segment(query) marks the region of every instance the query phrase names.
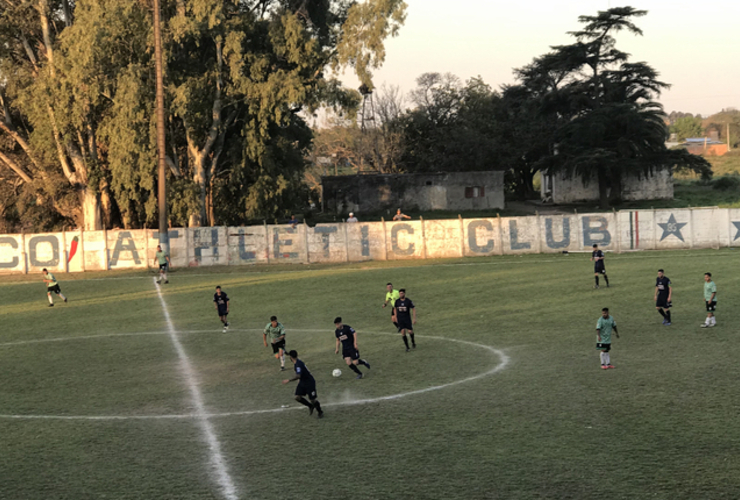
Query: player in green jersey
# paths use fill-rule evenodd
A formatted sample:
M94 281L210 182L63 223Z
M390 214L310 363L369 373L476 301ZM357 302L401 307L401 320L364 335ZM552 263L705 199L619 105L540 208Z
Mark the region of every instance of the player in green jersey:
M601 317L598 319L596 327L597 333L597 340L596 349L600 351L601 369L610 369L614 368L610 361L611 340L612 330L617 338L619 337L615 320L609 314L609 308L603 308Z
M52 292L62 298L65 303L69 300L62 294L58 283L53 274L49 272L45 267L42 271L44 277L43 280L47 286L47 295L49 303L49 307L53 307L54 305L52 296Z
M268 347L267 340L269 336L275 358L280 359L281 371L285 371L285 336L286 334L284 326L278 322L276 316L272 316L269 323L265 326L263 334L263 342L265 347Z
M398 321L393 320L394 316L393 309L396 300L400 298L399 291L394 289L392 283L388 282L386 287L387 291L383 308L387 308L386 307L389 303L391 307L391 317L394 325L400 333L401 330L397 322Z
M159 265L159 270L160 276L157 281L158 285L163 279L165 284L169 283L168 282L167 273L168 268L171 268L171 262L168 254L162 250L161 245L157 245L157 250L155 254L155 265Z
M705 321L701 326L703 328L712 327L716 326L716 318L715 318L717 290L716 283L712 280L712 276L710 272L704 273L704 297L707 313L707 317Z

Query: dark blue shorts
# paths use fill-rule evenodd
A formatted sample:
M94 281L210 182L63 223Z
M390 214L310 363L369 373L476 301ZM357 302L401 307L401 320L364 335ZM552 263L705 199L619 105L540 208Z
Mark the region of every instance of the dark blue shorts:
M218 311L218 315L221 316L227 316L228 314L227 309L225 308L219 308Z
M603 261L596 261L594 265L594 273L597 274L604 274L606 273L605 269L605 265Z
M344 349L342 353L344 359L345 358L349 358L353 360L357 360L360 359L360 355L359 350L355 349Z
M413 332L413 326L411 318L409 316L408 318L398 317L397 321L399 330L400 329L404 329Z
M315 381L299 381L295 391L295 396L308 396L310 400L315 400L317 397L316 386Z

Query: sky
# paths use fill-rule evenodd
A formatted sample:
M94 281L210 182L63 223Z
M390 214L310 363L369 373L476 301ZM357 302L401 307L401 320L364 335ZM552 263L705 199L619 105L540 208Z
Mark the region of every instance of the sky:
M495 89L514 82L512 69L524 66L549 51L550 46L573 43L575 39L566 33L582 28L577 18L581 15L596 15L599 10L628 5L649 12L646 16L633 20L643 32L642 37L623 32L617 34L617 48L630 54L632 62L645 61L659 72L661 81L672 84L659 98L667 113L678 111L707 116L729 107L740 109L740 0L687 1L683 0L636 0L625 3L617 0L497 0L405 0L408 6L406 22L397 37L386 41L386 60L382 68L374 72L374 85L398 86L404 94L416 87L415 78L426 72L452 73L464 80L478 76ZM355 88L359 85L349 69L343 76L344 83Z

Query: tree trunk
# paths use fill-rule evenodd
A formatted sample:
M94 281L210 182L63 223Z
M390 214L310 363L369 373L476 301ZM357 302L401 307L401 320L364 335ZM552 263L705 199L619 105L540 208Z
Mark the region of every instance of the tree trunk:
M85 187L80 189L81 206L82 204L83 226L84 230L89 231L102 229L102 223L101 219L100 202L99 194L88 187Z
M597 171L599 194L599 200L600 198L599 207L602 209L607 209L610 207L609 202L608 190L607 175L607 171L603 168L598 168Z
M199 185L199 212L191 213L189 217L189 227L201 227L207 219L206 205L207 191L207 187L206 156L199 152L194 152L192 160L193 162L193 180Z
M611 180L611 184L610 203L612 204L621 202L622 188L622 177L621 172L616 171L612 173Z

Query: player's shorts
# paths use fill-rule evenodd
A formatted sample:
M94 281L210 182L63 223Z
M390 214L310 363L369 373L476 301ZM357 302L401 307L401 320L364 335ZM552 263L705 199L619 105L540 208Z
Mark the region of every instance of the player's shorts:
M285 349L285 340L283 337L283 339L277 342L271 344L272 346L273 352L274 354L278 354L280 349L286 350Z
M61 291L59 284L55 284L57 285L47 287L47 291L50 293L53 292L60 295Z
M673 306L671 302L667 300L667 295L666 297L662 297L659 295L656 301L656 307L659 308L667 309Z
M601 274L606 274L605 265L603 261L596 261L594 265L594 273L596 274L600 273Z
M597 343L596 345L596 349L599 350L606 352L609 352L611 348L611 343Z
M160 263L159 268L161 272L166 272L167 268L167 263L163 264L161 264Z
M357 360L360 359L360 355L359 350L353 348L351 349L343 349L343 350L342 354L343 358L349 358L353 360Z
M716 301L710 301L712 302L706 301L705 300L706 307L706 311L710 312L714 312L716 309Z
M295 391L295 396L308 396L310 400L316 400L317 396L316 386L315 381L299 381Z
M413 331L413 326L411 318L399 318L398 321L398 328L400 329L404 329L409 331Z
M218 308L218 315L221 316L227 316L228 314L228 312L226 308Z

